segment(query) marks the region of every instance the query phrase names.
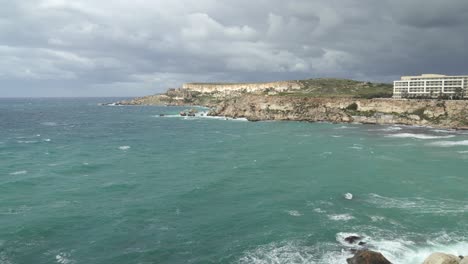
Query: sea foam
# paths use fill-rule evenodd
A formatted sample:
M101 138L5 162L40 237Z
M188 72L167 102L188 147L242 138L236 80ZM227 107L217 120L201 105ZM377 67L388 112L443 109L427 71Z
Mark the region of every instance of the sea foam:
M119 149L122 150L128 150L132 147L128 146L119 146Z
M390 134L386 135L386 137L401 138L405 138L424 139L436 139L451 138L455 137L454 135L440 136L431 135L425 134L404 133L397 133L395 134Z
M26 174L29 172L25 170L20 170L22 171L18 171L10 173L10 175L21 175Z
M430 143L429 145L441 147L446 147L463 146L468 146L468 140L463 140L461 141L438 141Z
M387 197L376 194L370 194L366 202L370 203L379 208L394 208L398 209L407 210L414 214L435 214L439 215L454 214L459 214L468 212L468 206L467 201L462 200L444 199L428 199L419 197L405 198L397 198Z
M348 221L354 219L354 218L355 217L350 214L335 214L331 215L328 215L328 217L330 220L337 221Z

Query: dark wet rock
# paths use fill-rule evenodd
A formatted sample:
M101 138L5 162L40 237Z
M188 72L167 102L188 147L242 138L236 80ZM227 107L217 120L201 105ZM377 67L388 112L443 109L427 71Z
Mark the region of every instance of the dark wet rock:
M366 242L362 242L362 241L357 244L360 246L362 246L368 244Z
M352 258L348 258L347 261L348 264L391 264L391 262L384 257L381 253L367 250L358 250Z
M164 117L166 115L162 114L159 114L160 117Z
M349 236L344 239L347 242L351 244L353 244L362 239L361 237L352 235L353 236Z
M183 111L179 113L181 117L182 116L187 116L187 113Z

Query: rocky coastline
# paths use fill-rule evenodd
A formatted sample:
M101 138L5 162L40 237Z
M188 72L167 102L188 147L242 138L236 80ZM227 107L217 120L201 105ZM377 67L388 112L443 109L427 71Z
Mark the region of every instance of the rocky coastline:
M399 124L404 125L425 126L448 129L468 129L468 101L460 100L414 99L369 98L359 98L348 96L317 96L306 94L282 94L270 89L251 92L239 90L216 92L203 92L181 88L179 89L169 89L166 93L142 97L126 101L116 102L112 105L157 105L180 106L203 106L211 109L208 115L235 118L245 118L250 121L262 121L267 120L348 123L378 124L387 125Z
M359 248L350 250L355 254L346 260L348 264L393 264L382 253L368 249L368 246L372 246L367 244L362 237L355 235L350 235L352 236L345 237L343 242L347 243L351 246L356 246ZM461 255L457 256L451 254L447 254L442 252L434 252L425 258L425 259L421 264L468 264L468 256ZM421 263L414 263L419 264Z

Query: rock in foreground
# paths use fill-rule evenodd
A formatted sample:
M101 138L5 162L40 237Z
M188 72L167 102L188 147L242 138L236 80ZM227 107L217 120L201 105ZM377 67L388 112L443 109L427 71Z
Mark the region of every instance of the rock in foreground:
M384 257L381 253L367 250L365 251L360 250L356 252L354 256L352 258L348 258L347 261L348 264L391 264L391 262Z
M433 253L422 263L425 264L459 264L460 262L460 258L456 256L448 254L442 253Z

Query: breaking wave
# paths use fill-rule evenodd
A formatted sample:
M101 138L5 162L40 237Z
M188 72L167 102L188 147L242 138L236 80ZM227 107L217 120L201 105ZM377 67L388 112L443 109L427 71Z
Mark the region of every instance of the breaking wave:
M354 219L354 218L355 217L350 214L336 214L332 215L328 215L328 217L330 220L337 221L348 221Z
M352 257L352 250L361 249L368 249L380 252L389 260L395 264L407 264L422 263L432 252L442 252L458 256L465 254L468 247L468 242L463 242L462 237L458 238L444 233L438 234L434 234L435 238L427 239L419 235L414 236L402 234L383 233L379 231L371 236L357 232L340 232L336 234L336 242L315 242L315 244L309 244L305 241L290 241L276 242L260 246L254 249L246 251L236 263L243 264L251 263L258 264L284 264L288 263L297 264L329 264L346 263L346 259ZM360 237L360 241L364 242L364 245L350 244L344 240L349 236L355 236Z
M386 135L386 137L401 138L405 138L424 139L436 139L451 138L455 137L454 135L440 136L431 135L425 134L404 133L398 133L396 134L390 134Z
M367 202L379 208L395 208L399 209L408 210L414 214L439 214L437 215L451 214L468 213L468 205L467 201L463 201L447 199L441 199L437 200L418 197L410 198L394 198L381 196L377 194L372 193L367 200Z
M465 140L461 141L438 141L430 143L430 145L435 146L442 147L446 147L463 146L468 146L468 140Z
M21 175L26 174L29 172L25 170L20 170L22 171L18 171L10 173L10 175Z

